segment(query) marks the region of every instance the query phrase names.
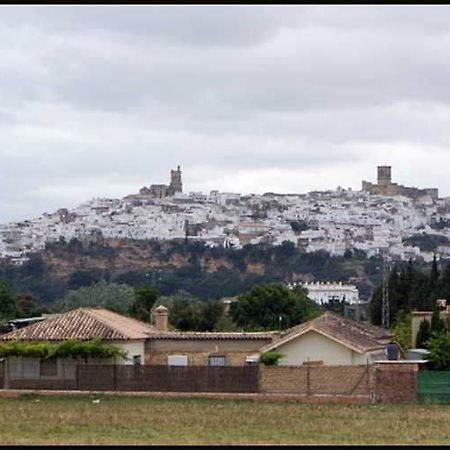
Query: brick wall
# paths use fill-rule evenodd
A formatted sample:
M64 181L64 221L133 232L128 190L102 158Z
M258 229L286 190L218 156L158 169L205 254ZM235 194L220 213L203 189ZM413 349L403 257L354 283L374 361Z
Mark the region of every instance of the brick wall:
M260 392L269 393L290 393L307 394L307 367L281 366L265 366L261 365L260 368L259 382Z
M169 355L186 355L188 358L188 365L193 366L208 366L209 360L209 356L219 355L221 356L225 356L226 360L226 366L246 366L246 358L249 354L249 352L211 351L207 351L201 352L197 351L193 352L185 351L168 351L158 352L154 351L147 357L146 364L154 366L167 365Z
M226 356L226 366L241 366L246 365L245 360L247 356L257 352L262 346L271 342L271 339L237 340L204 340L186 339L180 340L163 339L159 340L150 340L146 342L145 349L146 359L145 364L150 365L167 365L168 355L188 355L188 365L199 366L207 366L209 356L216 355Z
M417 378L418 364L412 363L377 363L374 368L374 394L376 402L385 403L417 403Z
M310 395L319 394L354 395L370 395L370 370L366 365L360 366L329 366L317 367L295 366L260 366L260 391L266 393L285 393L306 394Z

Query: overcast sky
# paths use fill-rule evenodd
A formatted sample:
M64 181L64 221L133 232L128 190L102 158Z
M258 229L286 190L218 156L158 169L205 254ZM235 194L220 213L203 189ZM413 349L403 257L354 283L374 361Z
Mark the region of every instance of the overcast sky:
M341 187L361 189L361 180L376 181L376 165L392 165L393 180L405 185L439 188L441 196L450 196L450 7L446 6L158 6L21 6L0 6L0 222L33 218L61 207L73 207L93 197L122 197L152 183L168 183L170 169L181 165L185 192L218 190L244 193L297 192Z

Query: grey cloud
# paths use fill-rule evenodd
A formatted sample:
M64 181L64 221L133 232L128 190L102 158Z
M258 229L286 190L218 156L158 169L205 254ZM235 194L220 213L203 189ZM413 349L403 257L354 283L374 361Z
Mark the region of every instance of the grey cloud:
M6 23L12 20L41 28L46 27L58 32L77 32L89 30L101 31L107 34L116 33L150 37L183 44L207 46L214 45L252 45L270 38L281 24L296 24L296 18L302 14L295 8L287 6L282 9L272 6L253 7L244 5L236 6L208 6L142 5L126 6L120 5L98 6L94 5L60 6L42 6L12 7L3 7L3 19Z
M189 6L0 6L0 179L0 221L34 215L53 207L85 201L87 195L124 195L150 182L166 182L169 169L180 163L184 169L185 188L206 189L219 180L228 186L228 179L238 173L247 172L232 188L260 190L264 176L268 185L289 191L321 187L321 183L340 183L339 174L356 188L377 163L403 162L401 175L417 174L415 167L424 167L415 184L430 184L434 176L443 194L450 194L450 181L430 163L429 153L444 167L449 148L450 90L448 86L450 38L447 28L450 10L442 6ZM407 158L407 151L414 151L416 161Z

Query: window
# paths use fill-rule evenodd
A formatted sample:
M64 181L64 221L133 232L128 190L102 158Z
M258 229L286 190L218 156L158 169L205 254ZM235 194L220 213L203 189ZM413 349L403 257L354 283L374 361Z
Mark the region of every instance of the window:
M168 358L168 365L171 366L187 366L188 364L188 356L186 355L169 355Z
M209 366L225 366L226 364L226 358L225 356L211 355L213 356L209 356L209 360L208 362Z
M47 359L41 359L40 362L40 376L57 376L58 374L57 359L55 358L51 358Z
M141 365L141 355L134 355L133 358L133 364L136 365Z

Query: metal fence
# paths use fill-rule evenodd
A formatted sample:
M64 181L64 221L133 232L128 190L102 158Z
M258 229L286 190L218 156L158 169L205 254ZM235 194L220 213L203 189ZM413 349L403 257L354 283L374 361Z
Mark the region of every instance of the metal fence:
M413 368L391 365L329 366L267 366L261 365L239 366L169 366L82 364L74 360L42 361L25 358L21 361L0 363L0 388L7 389L106 391L189 392L288 394L311 396L349 396L360 401L374 401L384 403L409 403L417 401L417 392L421 399L445 402L450 399L450 371L440 375L435 372L416 372Z
M419 402L425 404L450 404L450 371L420 371L417 375L417 390Z
M231 367L185 366L174 366L114 365L110 366L106 365L77 365L77 389L81 390L132 391L215 392L231 392L235 393L258 392L258 367L253 366Z
M43 371L42 366L30 364L24 365L19 362L5 364L0 376L0 388L11 389L79 390L88 391L137 391L208 392L226 392L235 393L258 392L258 366L234 366L222 367L200 366L163 366L90 364L58 363L58 369L53 372L47 370Z

